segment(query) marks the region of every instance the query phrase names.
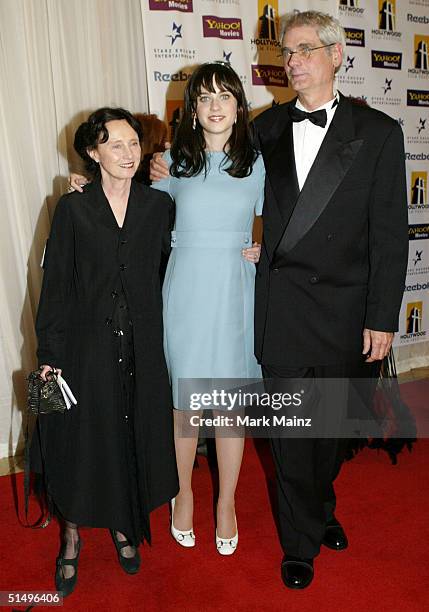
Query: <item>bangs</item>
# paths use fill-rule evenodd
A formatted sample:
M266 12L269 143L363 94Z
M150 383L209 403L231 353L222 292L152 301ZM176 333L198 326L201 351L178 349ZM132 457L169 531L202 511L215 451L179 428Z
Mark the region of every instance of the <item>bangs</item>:
M194 100L200 95L203 88L211 93L215 93L215 84L220 91L228 91L233 94L236 99L240 99L241 82L236 83L238 78L233 71L233 70L221 64L209 64L201 67L192 85L191 97Z

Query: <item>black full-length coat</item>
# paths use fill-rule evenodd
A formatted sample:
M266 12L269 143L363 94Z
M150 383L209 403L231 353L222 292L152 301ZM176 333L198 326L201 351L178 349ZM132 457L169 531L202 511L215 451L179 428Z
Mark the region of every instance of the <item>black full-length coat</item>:
M56 209L46 253L44 277L36 325L39 363L59 367L79 403L66 413L39 417L41 446L48 487L57 508L65 518L80 525L115 528L134 540L150 539L148 512L175 496L178 489L173 438L171 394L162 345L162 313L159 271L160 255L168 233L169 197L133 181L123 227L119 228L99 180L85 188L85 194L72 193L61 198ZM123 399L119 376L117 339L112 328L112 316L121 288L125 293L133 329L135 364L135 388L133 440L124 432ZM136 462L130 466L129 445L134 446Z

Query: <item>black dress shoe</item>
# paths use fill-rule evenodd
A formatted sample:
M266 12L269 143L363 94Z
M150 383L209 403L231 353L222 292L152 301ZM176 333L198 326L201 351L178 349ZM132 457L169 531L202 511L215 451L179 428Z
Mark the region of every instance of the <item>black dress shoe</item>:
M303 589L310 585L314 575L313 559L303 559L289 555L285 555L281 565L281 571L283 582L288 588L297 589Z
M111 535L115 545L117 551L119 563L124 571L129 574L135 574L139 571L141 562L140 556L137 548L135 548L135 555L132 557L124 557L121 552L123 548L128 546L132 546L128 540L122 541L118 541L116 533L114 530L110 530Z
M57 559L56 564L55 583L57 591L61 591L64 598L71 594L75 587L77 580L78 564L81 546L80 538L77 545L77 553L75 558L69 559L64 558L64 546ZM68 565L74 567L74 574L69 578L64 577L63 567Z
M346 535L342 527L338 521L334 520L327 523L324 537L321 543L330 549L339 551L348 548L348 540Z

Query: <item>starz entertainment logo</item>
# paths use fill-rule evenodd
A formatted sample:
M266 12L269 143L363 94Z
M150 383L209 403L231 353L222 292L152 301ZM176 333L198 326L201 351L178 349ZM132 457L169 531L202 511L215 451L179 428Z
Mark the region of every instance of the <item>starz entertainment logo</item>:
M183 35L182 31L183 27L182 24L173 21L169 33L165 35L168 40L169 38L169 44L166 48L159 47L153 48L154 59L159 60L185 60L190 61L195 60L196 54L196 49L186 48L182 46ZM176 80L174 79L166 79L157 77L155 80ZM158 75L162 73L158 72ZM163 73L164 75L169 73Z
M429 276L429 244L425 243L420 243L422 244L417 247L410 248L409 252L409 256L407 272L407 276Z
M362 86L365 81L365 77L360 74L355 72L355 62L356 58L355 56L347 55L340 72L337 74L338 84L342 85L351 86Z
M349 28L344 28L346 35L346 46L352 46L365 47L365 30L361 29Z
M373 40L397 41L401 40L402 33L396 30L396 0L378 0L378 29L373 29L371 32Z
M414 67L408 70L408 74L409 78L417 78L419 79L424 78L429 79L429 35L418 35L417 33L414 37ZM428 24L429 22L429 18L427 18Z
M409 130L407 133L407 143L411 145L429 145L429 130L427 127L427 118L423 117L419 117L414 126L414 130L412 131Z
M345 69L346 74L348 71L354 67L353 65L355 58L353 57L347 56L346 64Z
M364 9L359 7L359 0L339 0L339 4L338 6L340 15L346 17L363 17Z
M152 11L158 10L159 11L172 11L189 12L193 12L193 0L149 0L149 9Z
M412 171L410 178L410 196L408 208L411 212L419 213L426 212L429 208L427 197L427 171L420 170L418 171Z
M172 33L167 35L167 37L171 39L171 45L173 46L177 40L182 38L182 25L177 25L177 24L173 22L172 29Z
M402 102L401 98L393 95L394 91L393 84L393 78L388 78L386 77L380 87L382 94L377 96L372 96L370 103L371 105L382 106L401 106Z
M252 48L258 52L260 60L263 54L276 56L280 54L280 43L278 39L279 35L279 16L278 0L272 0L268 2L265 0L258 0L258 26L257 37L250 40Z

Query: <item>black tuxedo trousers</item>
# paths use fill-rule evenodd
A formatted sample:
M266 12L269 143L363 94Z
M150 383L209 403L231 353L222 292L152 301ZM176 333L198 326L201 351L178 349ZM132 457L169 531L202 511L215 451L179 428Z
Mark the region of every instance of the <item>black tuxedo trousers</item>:
M333 484L340 471L350 441L346 438L270 438L270 444L276 471L278 502L278 524L281 543L285 553L302 558L315 558L319 553L327 522L333 519L336 506L336 497ZM279 391L284 392L284 379L319 378L341 378L362 379L361 391L369 401L374 390L380 367L380 362L369 364L359 361L355 363L313 367L295 368L276 365L267 365L263 367L264 379L271 379L270 390L275 393L277 379L279 382Z

